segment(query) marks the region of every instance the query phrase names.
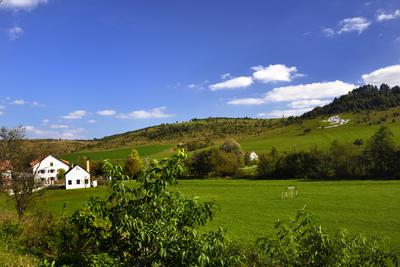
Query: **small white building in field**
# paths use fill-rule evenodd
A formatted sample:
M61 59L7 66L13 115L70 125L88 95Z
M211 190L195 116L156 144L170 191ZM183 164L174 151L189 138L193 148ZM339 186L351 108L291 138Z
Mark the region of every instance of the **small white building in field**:
M259 158L257 154L255 152L251 152L249 156L250 161L258 161L258 157Z
M44 186L53 185L56 180L57 182L57 174L60 169L63 169L66 173L70 168L68 162L58 159L55 157L51 155L48 156L40 161L35 162L33 165L33 174L35 175L35 179L40 180L43 184Z
M86 188L90 188L91 184L90 173L81 167L77 165L70 170L65 174L65 186L67 190L72 189Z

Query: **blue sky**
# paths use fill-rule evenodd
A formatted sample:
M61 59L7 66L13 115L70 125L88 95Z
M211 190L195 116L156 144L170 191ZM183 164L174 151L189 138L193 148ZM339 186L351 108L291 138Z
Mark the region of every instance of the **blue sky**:
M300 114L316 106L325 104L355 87L366 83L377 84L384 82L393 85L400 84L400 4L399 0L329 1L300 1L296 0L254 1L223 0L215 1L181 1L75 0L3 0L0 4L0 124L10 127L25 125L28 136L34 138L94 138L158 124L212 116L243 117L279 117Z

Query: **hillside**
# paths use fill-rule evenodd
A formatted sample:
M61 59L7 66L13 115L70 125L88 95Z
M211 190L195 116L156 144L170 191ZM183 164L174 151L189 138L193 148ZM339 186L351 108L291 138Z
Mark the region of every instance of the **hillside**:
M305 113L300 117L304 119L313 118L323 115L331 115L339 113L368 111L389 109L400 105L400 87L396 86L392 88L385 84L383 84L379 87L370 85L365 85L353 90L347 94L333 100L333 102L322 107L318 107L309 112Z
M315 109L299 117L293 117L278 119L230 118L216 118L196 119L186 122L159 125L93 140L83 141L47 140L33 140L29 142L33 145L40 144L49 148L49 152L73 161L83 157L87 157L97 160L108 158L118 160L126 158L129 154L132 148L136 148L143 157L156 158L167 156L173 153L173 148L179 145L191 151L217 145L227 138L234 138L241 144L244 150L249 151L263 152L275 147L280 151L303 150L316 145L322 148L327 148L334 139L344 142L352 142L356 139L367 140L381 125L385 125L394 133L396 142L400 145L400 87L396 86L392 88L384 84L379 87L367 85L355 89L347 94L335 99L332 103ZM331 125L328 120L336 115L345 122L344 124Z
M219 136L213 136L214 132L206 126L206 121L197 121L197 125L202 125L196 135L190 135L197 130L195 125L191 122L152 127L148 132L160 133L162 129L173 129L180 134L170 135L170 139L161 138L156 141L149 140L147 144L135 144L134 139L142 135L145 130L141 130L112 137L86 145L84 150L61 156L68 160L75 160L81 157L88 157L96 160L103 159L123 159L128 156L132 148L136 148L143 157L158 158L171 155L175 146L179 143L187 144L196 143L203 143L204 137L212 137L206 145L198 148L199 149L220 144L226 137L233 137L240 143L245 151L265 152L274 147L281 151L306 150L315 145L322 148L327 148L333 140L352 143L357 139L367 140L383 125L388 127L394 134L396 142L400 145L400 106L390 109L379 111L370 111L336 114L349 123L342 125L332 125L327 121L330 116L319 116L315 118L291 121L287 119L273 120L229 119L214 119L213 125L228 125L232 132ZM268 126L261 127L254 132L250 132L256 128L257 123L264 123ZM121 140L127 142L120 145ZM183 130L178 130L184 124ZM250 128L241 127L245 125ZM87 149L89 145L91 149Z

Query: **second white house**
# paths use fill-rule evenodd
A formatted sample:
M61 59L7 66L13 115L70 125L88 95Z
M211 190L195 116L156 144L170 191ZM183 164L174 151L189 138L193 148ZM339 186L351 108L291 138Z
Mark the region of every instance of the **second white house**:
M66 190L71 189L87 188L91 187L91 184L90 173L81 167L77 165L70 170L65 174L65 186Z

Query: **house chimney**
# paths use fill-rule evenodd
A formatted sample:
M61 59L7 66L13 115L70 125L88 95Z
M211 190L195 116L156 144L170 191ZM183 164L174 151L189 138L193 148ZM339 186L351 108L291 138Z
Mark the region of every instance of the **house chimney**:
M88 159L86 162L86 170L89 174L90 172L90 162Z

